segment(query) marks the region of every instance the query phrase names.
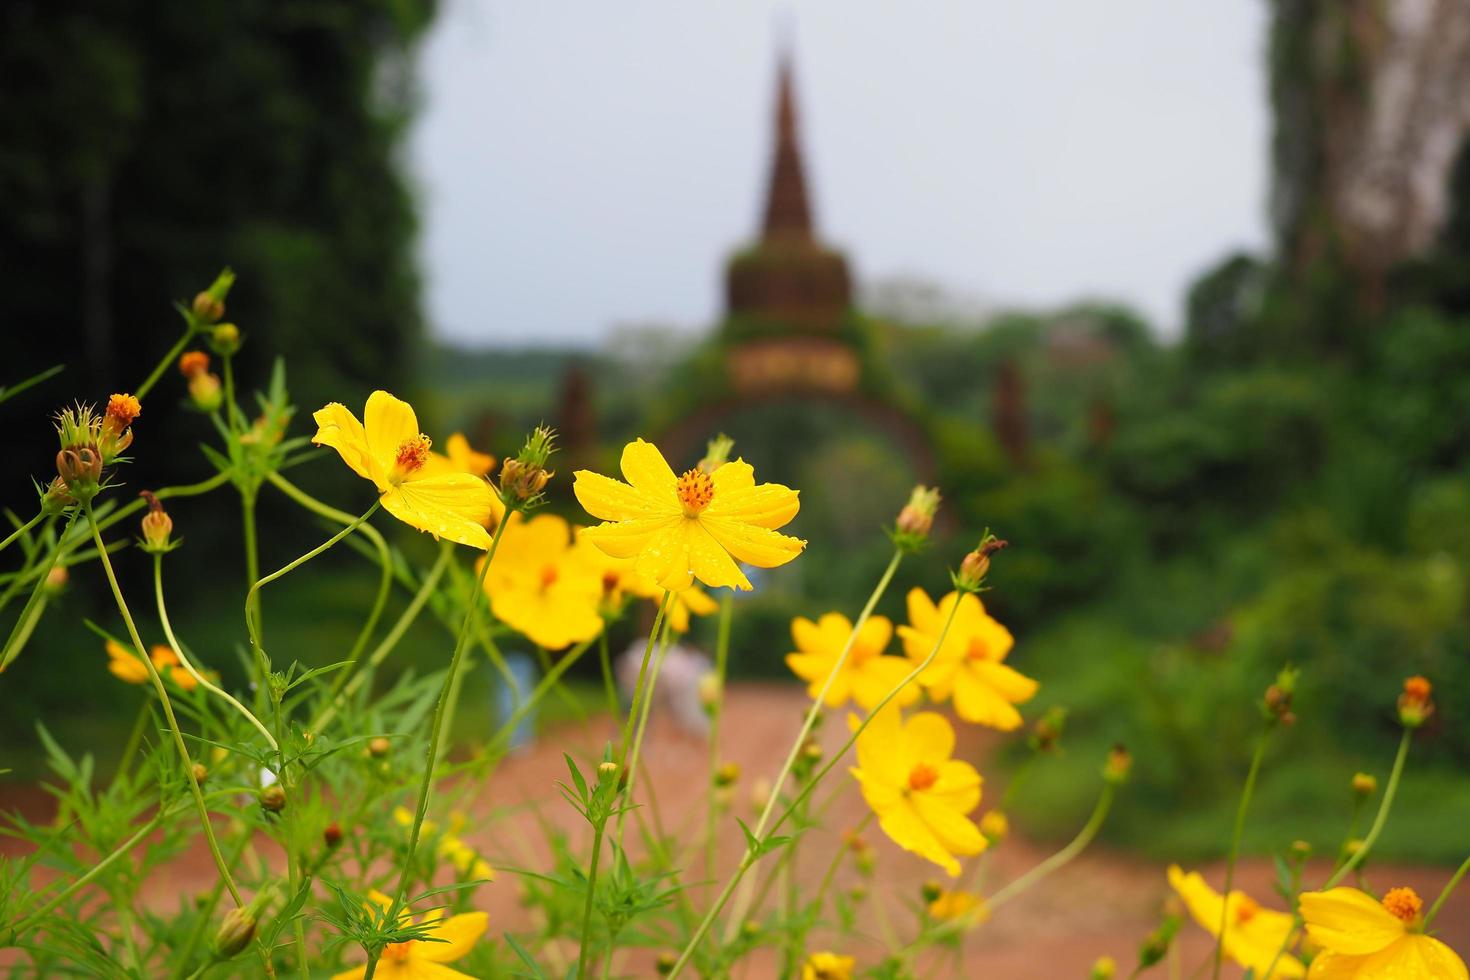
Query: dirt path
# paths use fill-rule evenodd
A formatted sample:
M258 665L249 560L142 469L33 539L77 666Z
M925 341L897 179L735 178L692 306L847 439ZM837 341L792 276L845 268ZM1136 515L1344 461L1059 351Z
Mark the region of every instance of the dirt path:
M1001 909L988 924L967 936L962 961L949 957L920 962L927 976L1039 980L1084 979L1097 956L1111 954L1128 973L1139 942L1156 924L1167 892L1163 865L1095 848ZM593 758L614 734L609 718L600 715L584 724L566 726L505 761L490 786L470 807L476 818L509 807L517 816L463 835L499 868L546 868L550 852L537 820L545 819L567 831L585 849L586 827L558 794L556 782L566 778L563 749L582 759ZM742 838L733 816L754 822L749 788L760 776L773 777L800 726L806 701L798 687L786 685L739 685L729 692L721 757L739 763L743 773L729 812L721 821L718 881L723 881L740 857ZM664 829L688 844L687 865L701 868L707 748L704 739L681 734L669 721L655 714L644 750L644 773L651 777ZM869 881L869 906L857 921L864 937L842 949L864 964L876 963L886 953L873 903L879 903L902 942L915 934L914 908L923 882L941 877L939 870L900 850L874 829L864 834L877 851L877 874ZM823 828L803 837L798 862L802 880L815 884L822 877L843 831L861 822L867 809L854 787L836 796ZM515 874L503 872L495 884L481 890L476 901L491 914L493 932L520 930L530 925ZM988 861L991 888L1024 872L1052 851L1014 835L992 851ZM205 888L214 878L208 855L201 847L182 858L152 896L161 902L175 902L180 892ZM1470 949L1470 889L1461 889L1440 916L1441 936L1463 952ZM1449 873L1441 868L1376 866L1374 879L1413 886L1425 896L1435 896ZM1263 901L1270 900L1274 873L1268 860L1249 860L1238 871L1239 886ZM1187 923L1181 943L1185 977L1209 954L1205 934ZM958 752L984 769L992 737L969 731ZM651 976L654 950L633 953L617 964L623 976ZM758 980L777 974L772 956L752 956L742 976ZM835 878L834 891L860 883L847 861ZM830 753L845 737L838 725L828 725L821 738ZM692 896L702 912L711 890L696 885ZM996 781L985 785L986 799L997 800L1004 787ZM1218 886L1224 869L1214 866L1200 869ZM815 932L809 948L825 948L830 936ZM27 797L25 808L35 820L36 797ZM626 837L633 842L638 829L630 823Z

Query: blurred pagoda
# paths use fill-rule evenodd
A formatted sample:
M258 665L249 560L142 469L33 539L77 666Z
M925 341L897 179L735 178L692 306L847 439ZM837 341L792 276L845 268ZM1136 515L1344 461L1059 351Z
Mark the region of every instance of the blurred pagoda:
M857 387L862 372L851 329L852 285L845 256L817 240L800 146L792 65L788 54L780 59L775 116L775 144L759 241L732 257L726 275L727 314L719 334L727 349L727 362L732 389L741 394L789 390L851 391Z

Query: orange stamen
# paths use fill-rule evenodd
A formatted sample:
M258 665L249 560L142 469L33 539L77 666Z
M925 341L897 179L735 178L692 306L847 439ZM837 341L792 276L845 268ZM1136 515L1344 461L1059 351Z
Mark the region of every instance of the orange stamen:
M141 406L139 400L131 394L113 394L110 398L105 413L105 425L115 432L120 432L128 427L141 413Z
M1422 910L1422 900L1412 888L1398 887L1389 890L1382 898L1382 906L1397 918L1406 923L1414 922L1419 916Z
M1422 704L1428 700L1432 692L1432 686L1429 680L1421 676L1416 675L1407 679L1404 683L1404 695L1409 701Z
M428 436L420 434L418 436L405 440L398 448L395 461L397 469L404 473L413 473L422 468L428 459L432 443Z
M910 790L921 791L931 788L938 780L939 774L937 769L925 763L918 763L912 769L909 775L908 783Z
M978 637L973 637L969 640L966 652L967 659L972 660L984 660L988 659L988 649L984 642Z
M1234 913L1237 924L1243 924L1249 922L1260 910L1259 904L1247 895L1239 894L1234 907Z
M542 589L549 587L556 581L559 575L558 569L553 565L547 565L542 568L540 579Z
M686 517L695 517L708 506L714 496L714 485L710 475L697 469L690 469L680 476L676 484L676 494L682 506Z

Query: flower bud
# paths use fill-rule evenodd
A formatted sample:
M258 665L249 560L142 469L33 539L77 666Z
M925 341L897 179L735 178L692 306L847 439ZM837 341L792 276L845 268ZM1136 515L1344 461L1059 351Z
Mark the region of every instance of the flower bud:
M224 401L222 384L218 376L205 370L190 377L187 384L187 388L191 402L195 408L202 412L209 413L219 409Z
M323 840L324 844L329 850L337 847L340 843L343 837L343 833L340 826L337 822L333 821L326 826L323 831Z
M1007 815L1001 810L996 809L985 812L979 824L979 828L984 836L992 843L999 842L1009 835L1009 823Z
M914 488L908 501L899 514L895 523L895 541L910 550L916 550L927 541L941 498L937 488L927 488L921 485Z
M620 769L618 763L611 761L604 761L598 765L599 779L602 781L607 781L616 777Z
M656 963L656 970L660 976L666 976L671 973L674 967L677 963L677 956L671 952L665 951L659 954Z
M973 551L967 554L962 561L958 572L953 578L955 589L965 592L976 592L981 589L990 567L990 556L1008 546L1008 542L998 538L987 532Z
M209 355L201 351L189 351L181 355L178 362L178 369L185 378L191 378L208 371L210 363Z
M207 291L201 291L196 296L192 305L192 312L197 319L206 323L214 323L224 316L225 307L222 301L216 298Z
M1352 858L1361 850L1365 842L1359 838L1354 838L1345 842L1342 849L1342 856L1345 858Z
M1098 958L1093 964L1090 975L1090 980L1113 980L1116 974L1117 968L1116 963L1112 957L1104 955Z
M51 568L46 577L44 587L45 593L49 596L59 595L67 586L69 579L69 573L65 565L57 564Z
M499 477L499 486L502 499L508 507L526 507L536 504L553 473L544 468L554 450L555 430L539 425L532 433L517 456L503 462Z
M944 894L944 888L939 882L931 880L924 883L921 887L921 897L923 902L927 905L936 901L940 896Z
M76 448L64 448L56 456L57 475L63 489L59 491L57 499L59 503L61 493L72 502L86 502L93 498L99 490L103 463L101 455L94 446L84 446Z
M1422 726L1434 712L1435 707L1431 698L1432 688L1430 681L1423 677L1415 675L1404 682L1403 692L1398 700L1398 713L1401 724L1407 729L1413 730Z
M1109 784L1118 785L1126 782L1131 772L1132 764L1132 756L1124 745L1117 743L1110 749L1103 772L1103 777Z
M773 790L771 781L765 777L759 777L751 784L750 797L752 808L759 811L764 809L768 804Z
M718 674L713 671L702 674L698 682L697 691L700 703L706 714L712 715L721 703L723 691L723 684Z
M195 783L201 785L205 783L209 775L209 771L207 767L200 763L195 762L192 766L192 776Z
M223 356L228 356L237 352L241 346L241 335L238 327L232 323L220 323L213 328L210 338L210 345L216 352Z
M1377 779L1370 774L1359 772L1353 775L1351 782L1352 791L1354 795L1363 798L1371 797L1377 791Z
M722 433L716 437L708 441L706 454L697 465L697 469L706 474L711 474L728 460L734 444L734 440Z
M284 789L276 782L271 785L263 788L258 795L260 805L268 812L279 813L286 807L287 799Z
M229 959L246 949L254 937L257 926L257 920L253 912L247 907L231 909L226 915L214 938L214 948L218 959Z
M58 516L69 507L76 505L78 501L70 492L65 482L59 474L51 480L41 498L41 507L47 516ZM58 454L58 467L61 462L60 454Z
M133 438L130 426L141 414L141 405L138 399L130 394L113 394L110 398L102 419L99 437L97 442L104 464L112 462L131 445Z
M718 768L713 777L714 785L719 788L729 787L737 782L741 772L739 764L733 761L727 761Z
M1313 849L1311 844L1307 841L1298 839L1292 842L1289 849L1291 856L1298 861L1304 861L1311 856Z
M382 758L387 756L391 750L391 741L386 737L380 735L369 740L367 744L367 748L370 755L375 758Z
M1060 706L1052 706L1034 724L1030 740L1031 747L1037 752L1048 753L1053 751L1064 730L1068 710Z
M173 546L171 539L173 523L156 496L149 491L142 491L140 495L148 501L149 509L141 521L142 540L141 547L145 552L160 554L168 552Z
M1153 966L1162 960L1167 953L1182 922L1179 917L1171 915L1165 918L1161 925L1147 936L1142 943L1139 950L1139 962L1140 972Z

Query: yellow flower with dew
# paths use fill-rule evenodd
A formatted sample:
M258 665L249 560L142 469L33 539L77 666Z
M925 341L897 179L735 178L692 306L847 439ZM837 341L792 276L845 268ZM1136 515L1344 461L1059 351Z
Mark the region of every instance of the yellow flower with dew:
M584 509L604 523L588 529L587 538L612 557L635 559L638 571L670 591L682 590L699 581L712 588L726 586L750 591L751 584L736 562L766 568L780 566L799 556L806 542L776 532L795 517L799 509L798 492L777 484L755 484L752 467L741 460L723 463L709 473L697 468L676 476L656 446L639 439L624 448L620 467L626 483L585 470L576 472L573 490Z
M119 679L132 684L147 684L150 680L150 674L140 655L130 648L108 639L104 645L109 658L108 670ZM160 675L172 681L185 691L193 690L197 685L197 681L182 665L172 649L163 645L155 645L150 650L149 658Z
M419 924L427 928L426 939L389 944L383 949L374 976L384 980L475 980L469 975L444 965L462 958L469 953L488 926L488 915L483 912L472 912L445 917L443 908L425 914ZM331 980L362 980L366 975L366 965L336 974ZM392 899L380 892L372 891L370 899L386 911L392 907ZM398 921L402 928L412 924L412 918L405 912Z
M340 403L331 403L313 414L318 427L312 443L333 447L352 470L378 487L382 507L402 522L436 537L487 550L492 541L488 529L505 511L489 482L465 472L444 471L429 464L431 441L420 430L413 407L381 389L369 395L362 422Z
M615 558L605 553L586 536L588 529L582 528L577 530L578 543L586 542L587 547L577 550L596 567L601 578L604 599L614 607L619 607L627 594L657 604L663 601L666 591L654 580L637 571L635 559ZM666 614L669 628L680 634L689 632L691 615L706 616L718 611L718 604L700 586L692 585L687 588L674 593Z
M966 721L1008 731L1021 727L1023 718L1013 705L1032 699L1040 685L1003 663L1015 643L1008 629L989 616L975 594L951 592L936 605L922 589L914 588L907 596L909 624L898 628L907 656L917 664L928 657L956 602L960 603L953 622L931 665L917 679L935 702L953 701L956 713Z
M1219 937L1222 919L1225 923L1225 933L1221 945L1224 955L1243 967L1253 970L1260 980L1276 980L1307 975L1300 960L1286 952L1277 959L1277 952L1283 948L1294 931L1293 917L1287 913L1262 907L1249 896L1238 890L1232 890L1227 899L1208 885L1198 872L1185 872L1176 864L1168 868L1168 881L1197 923L1212 935ZM1275 968L1268 978L1267 971L1274 961Z
M970 925L977 925L989 919L989 909L980 895L962 890L942 890L939 895L927 905L926 911L931 918L941 921L953 921L967 918Z
M600 611L603 583L593 563L580 550L591 546L573 543L571 527L560 517L543 513L527 521L519 513L512 515L503 535L493 564L483 582L495 617L545 649L560 650L572 644L595 638L605 626Z
M493 456L473 449L465 435L459 431L449 436L445 443L445 454L432 452L426 466L436 472L461 472L484 478L493 470L497 459Z
M453 813L451 817L449 826L439 838L435 851L436 856L452 865L464 880L478 880L495 881L495 872L492 866L472 847L464 842L458 835L467 819L462 813ZM413 814L402 806L395 808L393 814L394 820L405 829L412 828ZM440 830L437 823L427 819L422 822L421 833L424 837L432 837Z
M1355 888L1339 887L1325 891L1302 893L1299 907L1309 939L1322 950L1313 959L1307 975L1310 980L1467 980L1467 965L1449 946L1423 932L1422 900L1411 888L1391 888L1380 901Z
M913 665L903 657L883 655L892 636L892 624L885 616L871 616L859 631L843 667L834 677L824 700L826 707L839 707L850 699L863 709L870 710L911 672ZM808 696L817 697L853 632L851 623L843 614L832 612L821 616L815 623L803 616L792 620L791 631L797 651L786 655L786 663L797 676L808 682ZM892 702L901 707L913 704L921 693L916 682L901 689Z
M823 951L811 954L803 964L801 972L801 980L851 980L856 963L853 957Z
M980 803L982 778L970 763L953 759L955 732L949 721L935 712L920 712L905 720L891 704L880 711L856 739L857 766L850 770L860 785L864 798L877 815L881 829L899 846L942 867L953 878L961 872L957 856L979 855L988 845L985 837L968 816Z

